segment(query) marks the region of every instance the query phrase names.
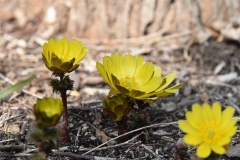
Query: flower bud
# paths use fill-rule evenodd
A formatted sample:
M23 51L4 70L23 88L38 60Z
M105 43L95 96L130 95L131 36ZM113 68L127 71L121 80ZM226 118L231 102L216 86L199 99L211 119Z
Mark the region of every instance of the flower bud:
M129 115L131 113L132 109L128 104L128 102L125 98L120 95L116 95L114 96L109 98L105 98L103 101L103 112L111 117L113 121L121 121L123 117Z
M63 108L62 101L58 99L51 98L49 97L50 98L45 98L37 101L34 106L34 112L36 119L37 122L42 125L46 127L54 126L58 121L62 115L63 111Z

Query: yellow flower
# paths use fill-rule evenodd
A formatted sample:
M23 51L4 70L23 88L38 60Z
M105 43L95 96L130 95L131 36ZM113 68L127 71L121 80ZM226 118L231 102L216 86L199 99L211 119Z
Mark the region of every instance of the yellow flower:
M152 100L156 99L160 97L165 97L171 94L176 92L180 88L184 85L181 83L178 84L169 88L167 88L174 79L176 75L175 73L171 73L164 77L161 76L161 67L154 66L152 62L148 62L144 63L143 57L139 56L133 56L129 54L124 56L120 53L116 53L109 56L105 56L103 59L103 64L97 62L96 66L99 73L104 79L112 88L110 91L109 96L114 96L112 95L120 94L128 96L135 99L142 100Z
M192 104L192 111L188 111L186 114L186 121L182 120L178 120L179 128L187 134L183 138L186 143L190 145L197 146L197 155L201 158L206 158L210 155L212 150L215 154L223 155L226 151L225 147L230 143L231 137L235 135L237 128L236 124L237 122L237 118L232 118L234 114L234 108L228 106L222 113L221 104L218 102L213 102L212 108L208 103L204 103L202 106L199 104Z
M114 121L118 121L122 120L123 117L128 115L130 114L132 110L128 103L126 99L120 95L117 95L109 98L105 98L103 101L103 107L104 105L103 111L104 113L109 115L113 120Z
M40 100L37 100L36 104L34 106L34 113L36 117L36 121L46 127L53 126L56 124L62 115L63 111L63 108L62 101L58 99L50 98L51 97Z
M82 45L82 43L77 40L71 40L68 44L67 38L62 38L61 40L57 40L51 39L46 43L44 43L43 48L43 52L42 57L43 55L43 61L48 69L52 71L57 74L62 74L68 72L68 73L78 68L79 64L78 64L85 56L88 50L87 48Z

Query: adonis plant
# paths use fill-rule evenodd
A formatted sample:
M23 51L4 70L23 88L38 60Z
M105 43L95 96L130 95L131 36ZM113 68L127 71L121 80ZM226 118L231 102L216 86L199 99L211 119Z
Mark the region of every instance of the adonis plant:
M59 120L62 115L63 111L63 105L61 100L60 99L56 99L49 97L50 98L45 98L37 101L34 106L34 114L36 119L36 123L32 129L30 131L28 135L33 141L37 142L39 148L39 152L31 156L30 159L46 159L48 154L50 153L52 149L58 149L60 141L60 129L58 125L57 125Z
M69 140L68 121L67 106L67 102L66 91L68 90L72 90L74 81L70 79L68 75L65 74L73 71L79 67L79 62L84 58L87 53L88 49L82 45L83 44L79 41L74 39L69 42L68 42L67 38L62 38L61 40L57 40L51 39L43 45L43 52L42 54L43 58L42 58L45 65L52 72L55 77L56 78L51 79L50 84L53 88L53 92L60 93L61 95L63 106L64 107L63 112L63 123L64 121L62 134L63 142L67 142Z
M179 120L179 127L182 131L186 133L183 139L185 143L197 147L196 153L198 157L205 159L218 160L219 156L227 152L231 139L236 133L237 128L236 124L237 122L237 118L233 118L234 113L234 109L230 105L223 111L219 102L214 102L211 107L207 102L202 105L198 104L192 104L192 111L188 111L186 114L186 120Z
M171 73L162 78L161 72L161 68L156 66L151 62L144 62L143 57L139 56L134 56L129 54L125 55L119 53L115 53L110 56L105 56L102 63L97 62L96 66L98 71L105 81L112 87L109 93L107 98L104 99L103 104L104 106L103 111L109 115L119 126L119 134L123 134L128 128L126 117L131 113L135 116L135 127L138 128L149 124L149 118L143 108L149 107L150 102L159 98L165 97L174 93L180 88L182 87L182 83L169 87L175 78L176 74L175 73Z

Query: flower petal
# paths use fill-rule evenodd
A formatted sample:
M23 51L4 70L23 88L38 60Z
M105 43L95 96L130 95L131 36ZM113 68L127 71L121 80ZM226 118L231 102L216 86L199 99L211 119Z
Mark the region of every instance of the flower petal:
M153 77L153 78L149 80L151 81L148 81L145 85L141 87L141 91L143 91L147 93L153 92L154 91L158 88L160 83L161 83L161 78L159 77Z
M234 118L229 121L228 122L228 123L221 124L221 131L223 134L227 132L236 125L236 124L238 120L237 118Z
M234 114L234 110L235 112L234 108L233 108L229 106L223 111L221 119L221 124L223 124L229 122L230 120L233 116Z
M202 109L202 113L203 117L205 123L209 123L212 122L213 118L212 117L212 113L211 106L207 103L203 103Z
M201 158L206 158L210 155L211 151L211 149L210 145L206 143L202 143L197 149L197 155Z
M202 110L201 112L202 108L201 105L197 103L196 103L192 105L192 111L194 115L197 115L202 116Z
M124 77L133 77L135 73L136 67L136 60L132 55L128 54L124 56L123 61L123 68L122 68L124 72L125 76L124 74Z
M214 152L220 155L224 154L226 151L224 147L222 146L216 145L212 145L211 147Z
M202 125L202 121L200 117L195 115L193 112L187 112L185 115L187 120L192 126L193 127L196 129L200 128L198 127Z
M184 132L186 133L193 134L199 134L199 131L197 130L193 127L191 125L189 122L183 120L179 120L178 123L179 128Z
M219 124L221 121L221 104L218 102L214 102L212 106L213 119L215 123Z
M143 57L141 56L137 56L135 57L136 59L136 68L134 76L135 78L137 76L143 65Z
M110 73L108 74L112 74L118 79L120 79L125 76L124 73L125 75L123 68L123 55L119 53L115 53L111 55L111 57L108 56L109 62L107 65L108 65L109 71Z
M171 73L169 74L163 78L162 84L161 84L160 88L157 89L157 91L159 91L163 90L168 86L169 86L170 83L175 79L176 75L176 73Z
M184 139L185 142L190 145L196 146L203 142L203 140L201 136L200 135L186 134L183 139Z
M216 143L216 145L223 146L230 143L231 139L230 137L226 136L222 136L220 140Z
M230 137L234 136L236 133L236 131L238 127L236 126L229 128L228 131L224 133L223 131L223 136Z
M155 76L158 77L162 78L161 73L161 68L157 66L154 66L154 78Z
M138 87L141 87L147 83L152 77L154 73L153 74L154 68L152 62L146 62L141 68L141 69L135 78L136 83L140 86Z
M97 62L96 65L96 67L98 71L105 81L106 82L109 84L110 84L110 82L107 74L105 70L103 65L101 63Z

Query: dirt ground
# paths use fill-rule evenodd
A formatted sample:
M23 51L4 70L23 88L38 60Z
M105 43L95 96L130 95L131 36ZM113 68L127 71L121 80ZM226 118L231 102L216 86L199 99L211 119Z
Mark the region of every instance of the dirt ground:
M88 153L85 159L119 159L158 159L175 160L180 159L179 152L175 145L178 140L184 135L178 128L176 122L180 119L184 119L184 113L191 108L191 105L196 102L200 103L207 102L220 101L223 106L232 105L236 110L235 116L239 116L240 112L240 98L239 94L240 88L240 47L239 43L233 42L228 42L218 43L214 40L210 40L204 44L192 45L188 51L189 61L184 58L182 49L169 52L160 51L155 53L147 53L143 55L146 61L151 61L162 68L164 74L172 72L177 72L177 77L175 82L184 82L184 86L176 94L166 98L159 99L153 102L151 107L146 110L150 118L151 124L158 124L165 123L169 125L152 127L153 135L147 139L145 143L141 142L137 138L127 143L122 143L117 140L112 141L103 146ZM53 94L48 82L52 75L45 67L41 59L41 46L35 44L31 47L25 48L23 54L18 42L14 50L8 51L8 46L13 45L11 41L7 41L1 49L0 60L0 89L9 86L11 82L16 82L33 74L38 75L35 80L21 91L16 92L10 96L0 101L0 160L26 159L29 154L34 153L37 149L33 142L26 136L34 122L33 112L33 105L38 98L49 96L59 97L59 95ZM59 151L55 151L48 159L81 159L74 156L83 154L109 140L117 136L117 125L112 122L110 118L102 113L102 100L107 94L109 87L102 79L97 72L95 66L96 61L100 61L106 53L95 53L90 51L75 73L70 75L76 82L75 91L68 92L68 102L69 124L71 140L70 143L62 144ZM194 159L195 148L189 147L183 154L185 159ZM231 148L237 147L240 142L239 133L232 139ZM220 158L225 160L240 157L236 154L230 153Z

